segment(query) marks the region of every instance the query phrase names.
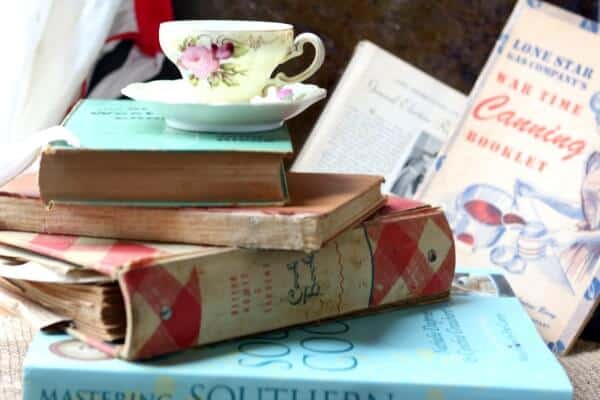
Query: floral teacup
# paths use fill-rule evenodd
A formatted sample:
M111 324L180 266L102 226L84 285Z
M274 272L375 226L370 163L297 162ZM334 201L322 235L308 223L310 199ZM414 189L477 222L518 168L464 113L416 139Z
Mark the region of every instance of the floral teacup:
M159 37L161 47L167 58L176 64L184 79L195 88L200 102L211 103L229 103L244 102L261 93L267 87L302 81L313 75L322 65L325 54L325 48L320 38L312 33L303 33L294 38L293 26L288 24L269 22L217 20L164 21L160 26ZM270 77L278 65L302 54L304 43L309 43L315 47L315 55L313 61L303 72L291 77L279 72L275 78Z

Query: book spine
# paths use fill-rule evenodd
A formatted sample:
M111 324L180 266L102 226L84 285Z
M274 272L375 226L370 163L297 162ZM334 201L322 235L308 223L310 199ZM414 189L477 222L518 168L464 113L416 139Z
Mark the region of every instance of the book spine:
M182 259L156 265L135 267L122 273L119 278L124 297L128 324L125 343L120 356L127 359L143 359L191 347L342 315L374 311L404 303L439 299L448 296L455 265L454 245L450 229L442 212L435 210L428 213L401 218L394 216L376 218L344 234L317 252L265 251L238 249L193 259Z
M39 199L29 198L17 198L0 195L0 227L5 230L123 239L172 243L183 243L204 245L262 247L269 246L284 249L302 249L304 245L304 234L300 228L299 218L282 218L276 215L259 214L250 210L246 212L213 212L200 208L136 208L134 213L129 207L120 207L76 205L58 205L48 211Z

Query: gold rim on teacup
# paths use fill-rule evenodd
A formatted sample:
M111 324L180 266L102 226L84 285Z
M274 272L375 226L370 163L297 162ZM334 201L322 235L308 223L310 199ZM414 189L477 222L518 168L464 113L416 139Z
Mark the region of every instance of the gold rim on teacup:
M223 20L185 20L164 22L160 25L159 36L160 45L167 58L175 64L184 78L197 92L198 100L208 103L227 103L244 102L261 93L268 87L304 81L314 74L322 65L325 55L325 50L322 40L313 33L302 33L294 38L293 25L275 22ZM310 65L303 72L290 77L282 73L272 78L273 71L281 64L301 55L305 44L311 44L315 49L315 55Z

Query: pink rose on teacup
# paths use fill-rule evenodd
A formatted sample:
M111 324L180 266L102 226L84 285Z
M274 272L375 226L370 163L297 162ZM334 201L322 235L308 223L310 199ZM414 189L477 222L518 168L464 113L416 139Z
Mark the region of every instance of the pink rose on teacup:
M182 54L180 60L182 66L191 72L200 79L204 79L208 77L213 73L218 70L220 63L212 49L204 46L190 46L185 49Z
M160 46L168 60L176 64L183 81L194 89L197 101L205 103L244 103L264 93L266 88L283 84L301 82L313 75L322 65L325 54L325 48L322 41L318 36L306 32L294 37L294 25L275 22L231 20L181 20L161 22L159 30L159 38ZM307 43L316 49L311 62L303 71L292 76L276 71L278 66L293 58L300 57ZM290 94L284 91L281 95L285 100Z
M186 47L182 53L179 61L184 68L190 71L199 79L206 79L214 73L218 71L220 66L220 60L224 60L230 57L233 53L234 48L233 43L227 42L219 46L213 43L209 49L209 47L197 45Z

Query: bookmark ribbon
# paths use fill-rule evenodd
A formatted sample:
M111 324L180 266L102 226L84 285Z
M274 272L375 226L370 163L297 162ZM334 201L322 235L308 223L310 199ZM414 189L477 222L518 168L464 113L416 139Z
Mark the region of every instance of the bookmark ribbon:
M24 139L17 142L1 144L0 153L0 187L4 185L23 172L33 164L39 156L44 146L51 142L58 141L66 141L70 146L79 147L79 142L78 138L65 128L61 126L54 126L37 132Z

